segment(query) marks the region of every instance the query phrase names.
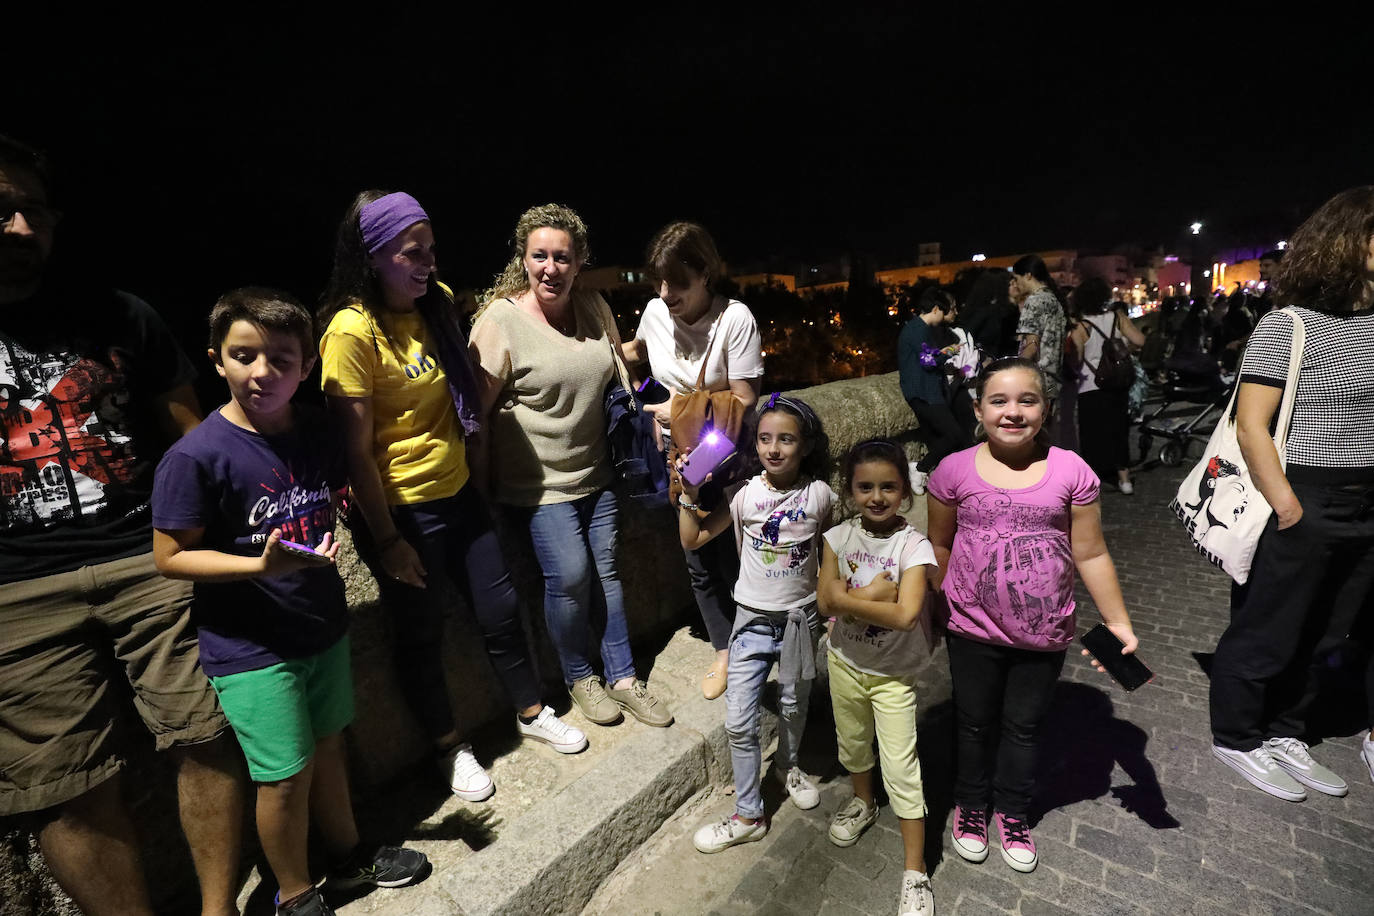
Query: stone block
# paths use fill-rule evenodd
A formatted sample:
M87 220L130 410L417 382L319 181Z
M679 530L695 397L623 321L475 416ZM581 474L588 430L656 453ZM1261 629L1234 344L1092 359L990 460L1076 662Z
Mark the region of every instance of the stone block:
M671 728L644 732L622 743L606 759L559 793L547 799L504 830L502 840L460 861L442 879L444 888L467 916L514 912L530 914L577 913L621 860L655 831L687 799L706 784L701 738L693 732ZM557 886L561 893L551 896L545 892L548 886Z

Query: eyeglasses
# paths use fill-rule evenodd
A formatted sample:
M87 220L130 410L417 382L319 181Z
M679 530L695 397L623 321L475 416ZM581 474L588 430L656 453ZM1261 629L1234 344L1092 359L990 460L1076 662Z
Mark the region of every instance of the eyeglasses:
M22 214L25 221L32 230L43 231L53 228L62 216L61 212L44 204L32 201L0 201L0 231L11 229L17 214Z

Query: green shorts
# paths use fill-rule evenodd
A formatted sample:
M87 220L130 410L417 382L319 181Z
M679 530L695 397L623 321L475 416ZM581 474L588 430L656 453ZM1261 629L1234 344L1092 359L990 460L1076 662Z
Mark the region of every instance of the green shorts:
M302 771L314 754L316 738L337 734L351 722L354 714L350 644L346 634L333 647L315 655L286 661L260 669L210 678L224 711L246 757L250 776L256 782L273 782L286 779Z

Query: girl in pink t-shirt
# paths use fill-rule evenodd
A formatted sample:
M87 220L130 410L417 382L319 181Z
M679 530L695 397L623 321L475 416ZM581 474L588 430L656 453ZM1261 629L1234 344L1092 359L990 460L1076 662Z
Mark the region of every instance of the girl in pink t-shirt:
M1004 860L1016 871L1030 872L1038 861L1028 822L1038 735L1075 630L1074 577L1077 569L1110 630L1124 643L1123 655L1138 646L1101 530L1098 479L1077 454L1047 444L1043 426L1046 407L1043 376L1034 362L1020 358L1003 358L988 365L977 382L975 409L986 442L948 456L932 474L928 484L929 534L940 566L936 578L948 606L948 648L958 727L953 846L963 859L981 863L988 855L988 808L996 815ZM999 744L989 741L1000 725Z

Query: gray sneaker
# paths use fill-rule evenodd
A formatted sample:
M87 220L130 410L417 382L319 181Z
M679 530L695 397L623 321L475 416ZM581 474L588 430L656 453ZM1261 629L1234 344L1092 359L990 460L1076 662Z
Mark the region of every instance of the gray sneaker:
M1278 765L1300 783L1325 794L1340 797L1348 795L1348 786L1344 780L1328 768L1316 762L1310 755L1308 745L1300 740L1292 737L1268 738L1263 744Z
M674 717L666 705L649 691L647 683L641 680L635 680L632 686L627 689L606 688L605 693L620 709L629 713L644 724L657 727L665 727L673 723Z
M828 834L830 841L835 845L841 847L849 847L855 844L865 830L877 820L879 813L877 804L869 806L856 796L835 814L830 824Z
M609 697L600 680L596 675L590 675L570 685L569 692L571 698L586 719L596 724L603 725L613 724L622 718L620 706Z
M1283 769L1264 745L1248 752L1225 748L1213 744L1212 753L1216 758L1236 771L1257 788L1281 799L1297 802L1305 801L1307 796L1302 786Z

